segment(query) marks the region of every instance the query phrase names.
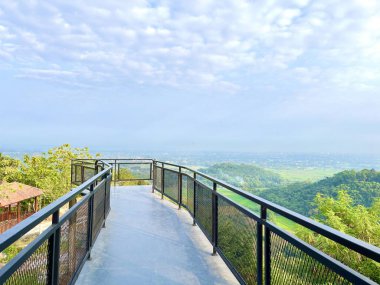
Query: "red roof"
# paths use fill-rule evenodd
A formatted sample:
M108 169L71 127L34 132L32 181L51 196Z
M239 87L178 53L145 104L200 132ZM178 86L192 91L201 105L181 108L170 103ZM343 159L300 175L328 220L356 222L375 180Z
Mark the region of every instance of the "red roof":
M37 197L43 194L43 192L41 189L20 183L16 182L8 183L3 182L5 183L0 183L0 207L2 207L17 203L24 200L32 198Z

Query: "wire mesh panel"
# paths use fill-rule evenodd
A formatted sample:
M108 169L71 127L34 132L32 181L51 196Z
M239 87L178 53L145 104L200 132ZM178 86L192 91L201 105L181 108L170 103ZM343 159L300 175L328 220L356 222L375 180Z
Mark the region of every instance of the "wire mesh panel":
M187 182L187 176L183 175L182 175L180 179L182 179L182 184L181 182L182 190L181 188L182 196L182 205L184 205L187 209L188 203L188 199Z
M110 197L111 193L110 188L111 190L111 184L112 176L109 176L106 181L106 195L105 210L106 216L109 213L110 209Z
M187 191L187 196L186 207L193 216L194 214L194 179L189 177L187 177L187 181L186 185Z
M48 280L49 252L49 241L45 240L31 256L11 275L5 283L7 285L26 285L24 284L33 285L48 284Z
M100 231L104 221L105 199L105 184L104 182L100 184L94 189L95 194L94 195L94 200L93 205L94 207L93 216L92 239L94 243Z
M166 195L175 201L178 201L178 191L179 183L178 185L179 179L179 174L175 172L170 170L164 169L164 191L165 195Z
M62 224L61 229L60 251L59 282L61 285L69 284L80 265L83 261L87 251L87 242L88 220L88 202L85 202L69 219Z
M196 181L196 200L195 207L196 205L195 213L196 219L198 224L205 234L208 239L211 240L212 232L212 190Z
M271 284L296 284L294 285L303 284L329 284L333 285L338 284L351 284L351 283L309 255L275 233L271 232L270 234L271 264Z
M118 166L118 176L117 176L119 181L136 180L147 180L151 179L151 163L119 163Z
M157 166L155 166L154 169L154 186L157 191L161 192L162 174L162 168Z
M219 195L218 202L218 247L222 252L225 257L231 264L242 278L246 284L257 284L257 222L253 219L242 212L222 197Z
M75 171L74 171L75 173L75 177L74 182L78 184L78 185L82 183L82 166L80 165L76 165L74 167Z
M86 181L95 175L95 168L84 167L84 181L82 181L82 182Z

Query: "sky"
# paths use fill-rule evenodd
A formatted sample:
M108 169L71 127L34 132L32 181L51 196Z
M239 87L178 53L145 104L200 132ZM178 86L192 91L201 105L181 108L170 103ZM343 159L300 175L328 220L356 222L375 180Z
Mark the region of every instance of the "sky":
M66 143L103 150L123 150L288 152L380 153L380 0L293 0L246 1L242 0L147 1L93 0L63 1L1 0L0 6L0 151L35 149L41 149Z

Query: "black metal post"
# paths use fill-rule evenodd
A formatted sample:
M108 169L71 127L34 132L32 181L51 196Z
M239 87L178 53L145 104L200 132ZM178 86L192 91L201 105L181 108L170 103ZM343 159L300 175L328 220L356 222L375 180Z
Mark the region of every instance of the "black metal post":
M103 177L104 181L105 181L104 186L104 213L103 218L104 216L103 222L103 226L101 227L105 228L106 227L105 223L106 219L106 211L107 195L107 180L108 176L106 173Z
M161 199L163 199L164 195L164 172L165 174L164 169L164 164L162 164L161 172L162 170L161 177Z
M258 285L262 285L263 283L263 226L262 224L258 222L257 227L257 245L256 243L257 250L257 283ZM261 216L260 214L261 219L266 219L266 211L265 207L261 206Z
M213 255L216 255L216 251L218 239L218 196L216 195L217 189L217 183L213 182L212 201L212 237L213 251Z
M60 227L50 236L49 241L49 260L48 267L49 265L48 272L48 284L50 284L54 285L58 284L59 276L59 268L60 246ZM58 224L59 220L59 210L58 210L52 214L52 224Z
M88 202L88 225L87 234L88 232L87 239L87 249L89 253L88 258L89 259L91 259L91 254L92 242L92 232L93 218L94 196L93 189L94 191L94 186L95 185L91 184L90 189L90 195L91 195Z
M114 177L113 175L114 181L114 186L116 186L116 182L119 177L118 178L117 169L117 161L115 158L114 163Z
M270 241L270 229L264 226L264 258L265 266L264 264L265 279L265 283L266 285L270 285L271 281L271 259L270 246L271 248ZM267 217L267 211L266 207L262 206L261 209L261 219L266 221Z
M193 178L194 177L193 188L194 192L193 190L193 226L197 225L196 224L196 173L194 172Z
M182 171L181 167L179 167L178 182L178 206L179 204L178 210L182 209L181 208L182 200Z
M84 166L82 161L81 168L81 185L84 181Z
M151 167L151 178L152 180L152 176L153 174L152 187L152 193L154 193L154 190L155 188L157 175L156 174L157 171L156 164L155 162L152 162Z

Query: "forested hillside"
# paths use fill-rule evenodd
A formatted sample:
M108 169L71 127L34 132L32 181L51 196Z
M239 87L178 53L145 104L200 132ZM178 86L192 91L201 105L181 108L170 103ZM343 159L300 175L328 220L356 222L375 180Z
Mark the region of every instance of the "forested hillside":
M282 178L279 174L273 172L250 164L221 163L219 163L207 168L199 170L200 171L230 183L231 184L244 189L249 189L257 194L264 190L268 188L282 185L286 183L286 180Z
M291 183L276 173L261 168L253 165L243 164L221 163L223 164L217 164L202 171L213 176L226 181L245 190L288 208L304 215L311 216L315 213L315 208L314 199L318 193L328 197L336 198L339 190L346 190L353 200L354 205L362 205L369 207L373 202L374 198L380 197L380 172L366 169L360 171L348 170L340 172L332 176L313 183L309 182L303 182Z

